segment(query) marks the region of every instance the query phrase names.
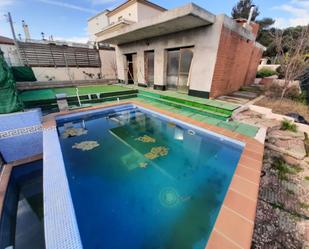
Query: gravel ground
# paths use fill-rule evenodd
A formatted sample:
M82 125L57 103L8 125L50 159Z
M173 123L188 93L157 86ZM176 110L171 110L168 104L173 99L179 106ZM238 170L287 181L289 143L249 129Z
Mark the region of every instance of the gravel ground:
M257 113L250 111L245 111L237 115L236 120L247 123L268 128L266 138L261 181L260 186L252 245L251 249L309 249L309 159L304 148L304 134L300 132L295 133L287 131L280 130L280 122L274 120L270 120ZM282 152L282 150L288 153Z

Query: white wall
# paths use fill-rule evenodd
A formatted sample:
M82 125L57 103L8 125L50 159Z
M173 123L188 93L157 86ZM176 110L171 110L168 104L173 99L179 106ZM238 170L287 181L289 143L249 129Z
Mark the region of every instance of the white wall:
M18 55L15 45L12 45L0 44L0 47L2 51L4 54L5 59L7 63L11 66L20 66L21 64Z
M155 75L154 81L156 85L166 85L166 49L194 46L194 55L191 66L190 89L210 92L211 86L216 60L222 26L224 20L224 16L216 16L216 23L208 26L176 33L150 39L139 41L133 43L121 45L116 48L116 52L118 72L118 78L126 81L126 62L124 54L137 53L138 83L144 83L144 51L155 50Z
M116 58L116 54L114 50L100 50L99 52L101 61L102 75L103 78L108 79L113 79L117 78L117 69Z
M64 67L59 68L49 67L51 68L45 67L32 67L32 69L38 81L48 81L48 78L53 78L52 81L56 81L63 80L63 81L70 80L90 80L91 78L84 74L83 71L87 73L91 73L95 74L94 80L95 79L97 79L97 74L100 73L100 68L69 68L69 71L68 69Z
M138 22L155 16L163 12L159 10L150 6L146 5L142 3L137 2L116 13L109 17L109 24L116 23L120 20L120 18L132 21L134 22Z
M268 69L271 70L276 71L278 67L279 69L280 65L276 64L263 64L263 65L261 64L258 66L258 70L264 69Z
M95 34L101 31L106 27L108 26L109 22L108 18L106 15L107 12L104 12L88 20L88 32L90 36L90 38L89 36L90 41L96 41L96 37Z
M138 21L140 21L153 17L162 13L163 12L159 10L146 5L141 3L137 3Z
M135 3L109 17L109 23L111 24L116 23L118 22L120 17L122 17L122 19L126 19L131 21L136 22L138 21L137 7L137 3Z
M38 81L46 81L50 78L52 78L52 81L78 80L89 80L98 78L97 74L101 72L102 78L109 79L114 79L118 77L116 77L117 71L115 57L115 50L99 50L100 57L101 61L101 68L81 68L71 67L68 69L64 67L60 67L56 68L52 67L32 67L34 73ZM89 77L83 72L95 74L94 78Z

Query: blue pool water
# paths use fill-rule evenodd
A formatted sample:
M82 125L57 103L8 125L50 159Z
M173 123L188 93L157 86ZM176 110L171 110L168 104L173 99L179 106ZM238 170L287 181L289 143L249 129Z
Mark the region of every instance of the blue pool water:
M210 234L243 149L243 145L201 130L192 128L185 124L173 121L152 112L129 105L103 111L68 116L57 121L59 137L74 207L82 242L85 249L200 249L204 249ZM87 148L80 143L90 141Z

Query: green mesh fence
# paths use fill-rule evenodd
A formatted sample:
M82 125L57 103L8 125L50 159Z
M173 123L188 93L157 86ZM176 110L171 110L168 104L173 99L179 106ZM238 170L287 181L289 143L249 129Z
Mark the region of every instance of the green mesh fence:
M35 81L37 80L35 76L31 67L27 67L19 66L18 67L14 67L10 68L12 69L13 76L16 82L22 82Z
M16 83L13 77L12 73L5 60L4 59L3 53L0 48L0 114L2 114L14 112L19 111L23 109L23 106L21 101L18 96L18 93L16 87Z

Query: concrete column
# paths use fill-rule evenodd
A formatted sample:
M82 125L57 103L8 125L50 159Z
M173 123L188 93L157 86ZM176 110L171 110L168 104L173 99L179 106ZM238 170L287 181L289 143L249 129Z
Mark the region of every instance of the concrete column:
M166 83L166 52L164 48L159 48L155 49L155 55L154 60L155 64L154 69L154 84L157 85L165 85Z
M126 61L125 57L122 53L121 49L118 48L120 47L116 47L116 56L117 68L118 78L121 80L125 81L127 80L126 67Z
M145 84L145 65L144 56L144 52L143 50L139 50L137 53L137 79L139 84Z

